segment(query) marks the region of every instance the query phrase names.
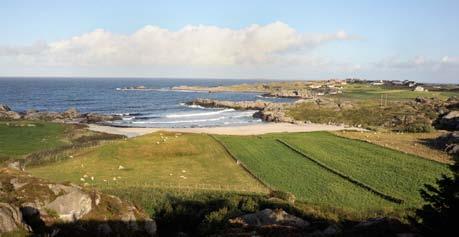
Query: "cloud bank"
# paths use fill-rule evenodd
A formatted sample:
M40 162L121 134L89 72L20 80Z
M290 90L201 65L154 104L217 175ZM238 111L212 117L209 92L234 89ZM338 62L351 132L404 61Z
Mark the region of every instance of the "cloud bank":
M429 58L429 59L423 56L417 56L410 59L403 59L399 57L395 57L387 58L378 62L374 63L375 67L380 69L399 70L419 70L423 71L428 70L432 71L445 70L459 69L459 57L449 56L445 56L439 59L435 59Z
M202 25L194 26L187 26L177 31L173 31L155 26L148 25L129 35L117 34L101 29L67 39L49 43L41 42L25 47L0 47L0 58L18 64L49 66L126 66L133 65L156 66L193 65L208 66L247 65L297 62L312 65L321 63L306 56L310 50L322 44L333 41L342 41L357 39L343 31L327 34L310 34L300 33L285 23L277 22L265 25L253 25L240 29L233 29Z

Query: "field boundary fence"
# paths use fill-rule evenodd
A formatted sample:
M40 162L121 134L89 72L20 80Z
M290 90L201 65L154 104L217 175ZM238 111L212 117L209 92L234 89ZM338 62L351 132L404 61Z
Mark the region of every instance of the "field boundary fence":
M215 191L236 192L257 193L261 193L267 188L262 184L257 185L256 188L250 187L250 185L242 185L220 184L208 184L204 183L194 184L169 183L161 182L157 183L151 182L136 182L134 183L127 180L119 181L109 182L95 186L105 189L114 189L122 187L145 188L165 189L166 190L170 189L177 190L196 190Z

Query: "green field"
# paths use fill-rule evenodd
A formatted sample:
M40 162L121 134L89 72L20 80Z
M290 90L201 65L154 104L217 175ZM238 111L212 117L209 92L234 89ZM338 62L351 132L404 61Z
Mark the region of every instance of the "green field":
M387 208L393 208L393 204L337 176L324 170L312 162L306 159L275 140L268 137L242 136L217 136L243 164L262 180L275 189L291 192L300 200L310 203L336 207L346 210L356 210L363 211Z
M207 190L242 191L255 192L264 192L268 190L245 171L226 153L222 147L207 135L195 134L155 133L132 139L117 141L73 155L74 158L44 166L34 167L28 170L34 175L57 181L67 181L94 186L104 189L122 189L130 187L153 188L169 188Z
M426 183L434 183L439 174L448 172L447 166L443 164L403 153L371 144L366 142L339 137L327 132L313 132L315 133L292 134L280 136L275 136L298 148L308 156L321 162L328 166L333 168L375 188L383 192L402 199L409 205L420 205L422 201L418 190Z
M349 84L344 86L342 94L336 95L331 95L328 97L333 98L346 99L359 100L380 99L382 95L389 100L404 100L413 99L419 96L428 98L435 97L442 99L445 99L452 96L458 96L459 92L455 91L438 91L416 92L409 89L404 89L386 88L382 86L375 86L367 84Z
M421 202L419 191L425 183L432 183L443 173L448 173L447 166L363 142L338 137L327 132L316 132L312 133L276 134L261 136L217 136L223 142L235 156L264 181L281 190L292 192L300 199L315 204L327 204L342 208L362 209L387 208L397 205L384 200L370 192L324 169L313 162L291 150L277 141L279 138L300 149L310 157L385 194L405 200L401 206L410 207L418 206Z
M63 134L65 130L65 126L61 124L41 122L0 122L0 157L11 157L16 158L27 154L33 152L44 149L50 149L65 144L63 140Z

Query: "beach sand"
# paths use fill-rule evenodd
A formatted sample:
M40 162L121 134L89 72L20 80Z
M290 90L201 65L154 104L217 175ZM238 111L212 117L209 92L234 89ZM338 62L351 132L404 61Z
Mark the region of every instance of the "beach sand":
M311 124L298 125L287 123L262 123L258 124L248 125L243 126L221 127L193 128L137 128L115 127L90 124L88 129L95 131L107 133L124 135L128 137L135 137L159 131L179 132L186 133L204 133L213 134L236 135L256 135L269 133L290 132L301 132L324 131L351 130L362 130L362 129L350 127L331 125L309 123Z

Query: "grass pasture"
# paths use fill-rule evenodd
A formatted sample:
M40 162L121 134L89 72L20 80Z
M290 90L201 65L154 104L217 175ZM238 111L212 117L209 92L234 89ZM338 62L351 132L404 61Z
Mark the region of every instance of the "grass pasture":
M364 211L380 209L390 209L394 207L393 204L335 175L324 170L320 167L291 150L270 137L248 136L218 136L218 139L223 142L234 155L250 170L262 180L276 189L293 193L299 200L314 204L337 207L346 210L353 210Z
M387 97L388 100L406 100L413 99L419 96L428 98L435 97L442 99L446 99L451 96L459 96L459 91L438 91L416 92L410 89L406 88L397 89L399 88L386 88L383 86L375 86L367 84L349 84L344 86L342 94L336 95L331 95L330 98L335 98L357 100L379 100L382 95L384 99Z
M0 122L0 157L11 157L15 158L20 157L29 153L41 150L54 148L64 144L63 138L63 134L65 130L65 126L61 124L42 122L27 122Z
M117 141L77 154L71 159L43 166L34 167L28 170L34 175L57 181L67 181L94 186L103 189L122 189L134 187L143 188L154 188L241 191L256 192L267 192L266 188L240 167L236 163L224 150L220 145L207 135L201 134L155 133L131 139Z
M292 134L280 136L281 139L298 148L309 157L318 160L326 165L346 174L383 192L402 199L406 202L408 206L417 206L423 203L419 194L419 190L427 183L434 183L436 179L443 173L448 173L447 166L433 161L410 155L361 141L338 137L330 133L324 132L313 132L315 133Z
M419 191L425 183L432 183L443 173L449 173L446 165L399 152L368 143L339 137L327 132L313 132L311 133L275 134L260 136L217 136L230 149L233 154L264 181L284 191L292 192L301 200L316 204L326 203L335 207L350 208L355 210L381 208L393 208L394 205L367 191L322 168L298 154L294 153L275 140L280 139L297 148L308 156L328 166L385 194L404 200L404 207L418 207L422 202Z

